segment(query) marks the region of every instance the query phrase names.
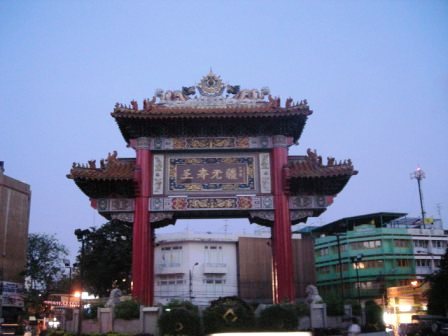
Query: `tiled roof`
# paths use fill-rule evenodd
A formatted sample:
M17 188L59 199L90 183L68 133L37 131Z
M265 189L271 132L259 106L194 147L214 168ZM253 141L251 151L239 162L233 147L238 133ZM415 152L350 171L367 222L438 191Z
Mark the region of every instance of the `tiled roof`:
M136 110L129 108L116 107L112 115L115 118L134 118L139 119L154 118L158 119L169 118L216 118L261 117L281 117L295 115L303 115L307 116L313 113L307 105L299 105L287 108L285 107L277 107L267 104L252 105L224 106L167 106L155 104L150 109L144 110Z
M109 154L108 158L100 161L100 167L96 167L96 163L95 160L89 161L87 165L83 165L74 163L69 175L66 176L71 179L102 180L133 180L135 164L135 159L116 159L116 151L113 155Z
M286 188L288 188L291 194L309 194L336 195L343 189L351 177L358 173L354 168L350 160L337 163L333 158L328 158L327 165L323 165L322 158L310 150L308 150L308 155L304 156L290 157L287 165L284 169Z
M348 176L356 175L358 173L353 166L351 160L347 160L342 162L336 162L334 158L327 158L327 165L323 165L321 157L317 155L315 151L308 150L308 155L306 156L291 157L287 166L287 178L313 178L315 177L320 178L325 177Z
M117 197L134 197L136 194L136 185L134 179L135 159L116 159L116 151L112 155L109 153L108 159L100 161L100 167L96 167L95 161L91 161L86 165L74 164L70 172L67 176L69 179L73 179L77 186L90 198Z

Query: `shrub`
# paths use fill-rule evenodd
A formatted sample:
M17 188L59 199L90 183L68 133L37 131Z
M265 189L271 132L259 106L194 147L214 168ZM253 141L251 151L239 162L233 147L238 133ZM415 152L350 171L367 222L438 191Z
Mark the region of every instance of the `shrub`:
M373 301L370 300L365 303L366 326L367 327L369 332L373 332L377 331L384 330L385 327L383 321L383 308Z
M124 301L117 304L114 309L115 317L119 319L130 320L139 318L140 312L140 306L138 302L134 300L126 300L128 301Z
M200 335L200 319L198 314L191 310L187 309L183 307L179 307L166 310L164 310L161 316L158 321L161 336L168 335L184 335L193 336Z
M303 302L298 302L295 307L296 309L296 313L298 317L300 317L309 316L310 313L309 306L307 303Z
M297 330L298 323L298 319L296 307L291 304L276 304L268 307L262 311L258 319L258 325L260 329L268 331L290 331Z
M336 293L332 292L327 294L324 298L324 302L326 303L328 316L343 316L344 314L344 303L341 296Z
M98 308L103 307L105 306L102 304L91 304L89 308L85 309L83 309L83 319L96 319L97 317Z
M185 301L173 300L168 303L168 304L164 306L164 310L168 309L183 308L187 310L191 311L197 314L199 314L199 310L197 306L193 305L190 301Z
M224 297L211 302L210 306L204 310L203 314L204 330L204 334L209 334L219 332L244 331L248 331L254 328L255 320L254 312L251 306L250 306L245 302L237 297Z

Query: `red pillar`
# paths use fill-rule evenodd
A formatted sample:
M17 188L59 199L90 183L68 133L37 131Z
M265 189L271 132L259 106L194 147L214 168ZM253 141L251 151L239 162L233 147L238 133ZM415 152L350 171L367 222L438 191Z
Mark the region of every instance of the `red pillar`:
M135 200L135 206L133 236L132 269L133 288L132 294L140 303L146 306L151 306L153 303L153 294L154 282L153 271L154 267L153 248L153 231L149 219L149 201L151 186L151 175L152 171L151 166L152 158L149 143L149 138L138 138L136 142L136 172L135 176L138 187L138 194Z
M274 213L275 217L272 232L273 277L273 303L290 302L295 301L295 294L293 268L292 243L291 223L290 218L288 201L288 197L283 187L283 167L287 164L289 139L284 136L274 136L273 141L274 147L272 151L272 168L274 204Z

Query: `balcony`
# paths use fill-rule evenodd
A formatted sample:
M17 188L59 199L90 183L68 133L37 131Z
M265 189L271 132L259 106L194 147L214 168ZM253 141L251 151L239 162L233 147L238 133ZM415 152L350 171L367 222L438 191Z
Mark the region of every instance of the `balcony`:
M417 266L416 269L416 274L419 275L426 275L434 273L431 267L432 266Z
M184 273L184 269L182 267L181 263L163 263L161 264L157 264L156 273L159 274L173 274Z
M227 264L225 263L204 263L204 273L213 274L213 273L218 274L223 274L227 273Z

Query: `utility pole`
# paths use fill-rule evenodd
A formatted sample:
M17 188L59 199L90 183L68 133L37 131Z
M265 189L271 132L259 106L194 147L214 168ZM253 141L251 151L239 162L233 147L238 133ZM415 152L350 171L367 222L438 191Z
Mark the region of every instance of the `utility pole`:
M189 271L189 298L191 303L193 299L194 298L193 295L193 273L194 267L198 265L200 263L196 262L195 263L191 269Z
M90 233L90 230L86 229L85 230L77 229L74 232L77 238L81 243L81 253L79 266L80 278L80 289L78 321L77 336L80 336L82 331L83 306L82 301L82 296L84 284L84 268L85 246L85 241L87 237Z
M339 270L339 274L341 290L342 303L344 304L345 295L344 294L344 283L343 279L342 260L341 256L340 239L340 233L335 233L337 241L338 257Z
M419 167L417 167L417 169L413 172L411 174L411 179L415 179L417 180L419 195L421 210L421 214L422 222L423 228L425 224L425 213L423 203L423 196L421 186L421 182L426 176L424 171Z

